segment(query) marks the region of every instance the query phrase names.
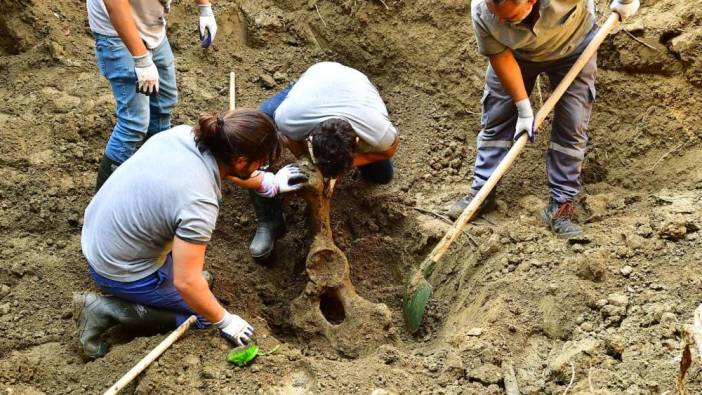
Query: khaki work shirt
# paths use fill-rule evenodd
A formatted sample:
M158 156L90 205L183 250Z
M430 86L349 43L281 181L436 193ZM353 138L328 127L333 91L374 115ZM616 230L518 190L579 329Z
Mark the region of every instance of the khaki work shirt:
M471 0L471 11L472 21L480 53L486 56L496 55L508 48L512 49L516 57L521 60L541 62L561 59L571 54L582 42L595 23L594 0L539 0L534 6L539 14L533 25L525 21L519 24L515 25L500 21L487 7L484 0Z

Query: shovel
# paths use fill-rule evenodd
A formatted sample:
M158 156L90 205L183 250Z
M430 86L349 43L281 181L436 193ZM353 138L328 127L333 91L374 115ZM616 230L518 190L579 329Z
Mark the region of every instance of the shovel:
M425 279L432 274L439 261L447 251L451 244L460 234L485 199L523 150L528 138L525 132L517 140L497 168L437 245L416 271L412 273L406 285L404 299L404 317L410 333L415 333L420 327L428 301L432 293L432 285ZM619 25L620 17L614 11L609 17L566 75L537 113L534 122L534 131L538 128L585 65L596 52L598 48L608 34Z

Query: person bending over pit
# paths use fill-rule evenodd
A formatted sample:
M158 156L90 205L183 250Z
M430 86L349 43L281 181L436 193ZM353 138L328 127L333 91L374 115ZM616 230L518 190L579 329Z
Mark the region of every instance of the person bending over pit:
M399 143L398 131L389 119L386 107L377 89L364 74L357 70L334 62L323 62L313 65L294 82L260 105L259 109L273 119L286 144L297 157L307 150L306 143L311 140L312 154L316 164L326 178L336 178L353 167L357 167L362 178L373 183L385 184L391 181L393 174L392 160ZM275 240L283 234L284 221L280 199L251 194L257 220L257 230L250 246L250 253L255 260L266 259L274 249Z
M449 209L449 217L455 220L469 204L505 156L515 140L525 132L534 141L534 114L528 97L539 74L546 73L551 86L555 88L590 42L597 30L593 0L471 0L471 16L479 52L489 58L482 102L481 130L478 136L474 175L470 192ZM586 131L595 97L596 56L592 56L556 105L552 125L551 139L547 155L547 171L550 196L548 204L541 213L542 219L559 237L572 238L582 234L582 228L572 221L575 199L581 188L580 174L588 139ZM614 0L609 7L623 18L634 15L639 8L639 0ZM483 212L494 206L495 193L491 193L478 211Z
M95 39L95 54L100 73L110 82L116 105L117 120L107 144L99 166L96 183L97 191L116 167L128 159L144 139L171 127L171 111L177 101L177 93L174 57L166 33L166 15L169 11L171 0L86 0L89 25ZM209 0L196 0L199 11L199 32L202 45L206 47L212 43L217 31L217 25Z
M276 173L260 172L262 177L250 178L251 174L265 164L277 158L280 151L279 139L274 125L266 115L254 109L240 109L201 117L195 128L185 125L178 126L152 137L129 159L120 166L95 195L85 211L81 242L90 275L99 288L113 296L102 296L92 292L74 294L74 306L80 343L86 355L93 358L104 356L109 347L100 337L106 330L119 324L130 330L164 331L176 327L194 313L197 317L196 328L203 328L212 322L219 328L222 336L237 344L246 344L253 334L253 327L240 317L227 311L211 293L203 268L206 248L215 227L221 197L221 180L226 179L270 196L302 188L307 178L294 164L284 167Z

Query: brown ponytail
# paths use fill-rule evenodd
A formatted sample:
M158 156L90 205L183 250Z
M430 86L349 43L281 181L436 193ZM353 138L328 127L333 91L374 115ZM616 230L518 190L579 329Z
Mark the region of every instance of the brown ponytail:
M281 147L278 134L272 121L263 113L254 109L242 108L237 110L206 114L200 117L198 124L194 127L195 139L199 147L207 149L212 153L216 160L230 166L238 157L243 157L248 161L267 160L271 163L277 160L280 155Z

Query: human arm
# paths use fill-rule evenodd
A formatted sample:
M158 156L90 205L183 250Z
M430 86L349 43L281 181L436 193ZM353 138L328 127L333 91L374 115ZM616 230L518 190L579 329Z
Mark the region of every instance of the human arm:
M300 170L298 166L294 164L288 164L275 173L266 171L255 170L248 179L242 179L235 176L227 176L226 178L233 183L241 187L248 189L255 189L258 194L265 197L273 197L280 193L284 193L294 191L303 187L308 180L308 176Z
M137 57L147 54L147 48L142 40L132 15L132 10L128 0L103 0L112 24L132 56Z
M511 49L508 48L500 53L489 56L489 62L499 79L503 87L514 101L515 102L522 100L528 97L520 68Z
M498 77L504 89L512 99L517 107L518 113L518 118L515 130L515 139L519 137L522 133L527 133L532 143L534 139L534 115L526 90L520 68L511 49L508 48L497 54L489 56L490 64Z
M377 152L359 153L355 155L353 162L353 166L356 167L363 166L375 162L392 158L397 150L400 140L398 135L389 149L381 152Z
M134 60L138 91L145 94L150 94L158 92L159 86L159 76L157 68L153 62L151 56L142 40L132 15L132 10L128 0L103 0L112 24Z
M218 322L223 318L225 310L219 303L212 294L207 283L201 274L204 266L205 252L207 245L206 243L198 244L189 242L175 237L173 243L172 252L174 272L174 284L186 303L195 311L211 322Z
M263 171L256 170L252 173L250 177L246 179L242 179L238 177L234 176L227 176L226 179L236 185L243 188L248 189L260 189L263 179Z
M188 242L175 236L172 250L174 273L174 285L188 306L218 327L222 336L235 343L241 345L248 343L253 335L253 327L240 317L225 310L211 292L207 283L202 274L204 263L206 244L199 244Z

